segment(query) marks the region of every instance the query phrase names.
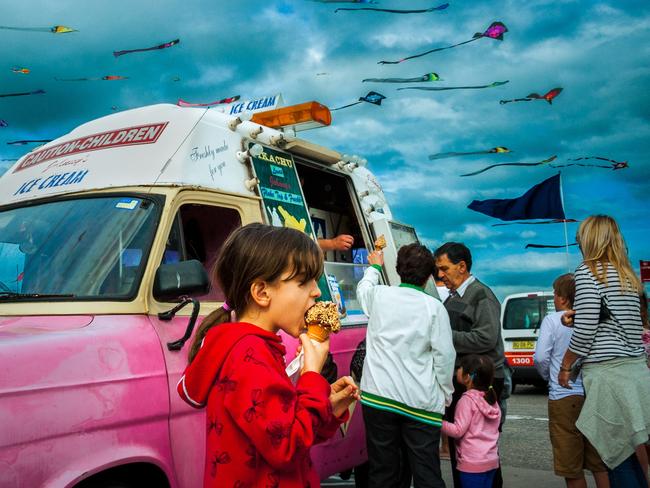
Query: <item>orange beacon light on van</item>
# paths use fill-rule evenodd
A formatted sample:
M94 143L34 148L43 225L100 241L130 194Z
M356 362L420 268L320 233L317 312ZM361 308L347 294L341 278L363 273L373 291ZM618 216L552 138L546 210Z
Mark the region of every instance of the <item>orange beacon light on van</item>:
M332 118L330 110L326 106L314 101L304 103L267 111L255 113L251 119L251 121L267 127L276 129L285 128L292 128L297 131L326 126L330 126Z

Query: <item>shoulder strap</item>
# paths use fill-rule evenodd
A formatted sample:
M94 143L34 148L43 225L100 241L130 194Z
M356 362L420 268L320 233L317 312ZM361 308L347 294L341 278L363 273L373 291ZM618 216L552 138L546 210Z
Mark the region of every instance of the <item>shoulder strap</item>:
M594 285L600 298L600 308L599 323L601 323L611 319L618 324L618 322L611 312L607 304L607 300L605 296L601 292L600 288L599 283L595 278L593 274L589 268L587 268L588 274Z

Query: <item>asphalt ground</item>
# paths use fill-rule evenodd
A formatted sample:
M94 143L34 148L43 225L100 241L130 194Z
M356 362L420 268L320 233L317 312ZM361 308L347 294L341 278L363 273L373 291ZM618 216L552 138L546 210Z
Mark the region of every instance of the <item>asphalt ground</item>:
M552 452L548 432L547 391L531 386L518 385L515 393L508 399L507 416L500 442L500 453L505 487L521 487L560 488L566 486L563 479L553 474L553 465ZM333 477L321 483L323 487L354 487L354 480L344 481L337 477ZM443 477L448 487L452 487L450 462L442 460ZM588 487L595 487L592 476L586 472Z

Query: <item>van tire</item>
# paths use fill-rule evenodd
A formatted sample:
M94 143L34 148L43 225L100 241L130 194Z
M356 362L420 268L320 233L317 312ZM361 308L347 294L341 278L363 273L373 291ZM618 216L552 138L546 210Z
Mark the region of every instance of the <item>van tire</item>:
M136 485L126 481L122 480L117 480L105 479L103 480L98 480L92 484L88 485L87 484L88 488L136 488Z
M169 483L163 471L158 467L149 463L132 463L114 467L102 472L97 473L75 485L75 488L139 488L145 486L153 488L169 488Z

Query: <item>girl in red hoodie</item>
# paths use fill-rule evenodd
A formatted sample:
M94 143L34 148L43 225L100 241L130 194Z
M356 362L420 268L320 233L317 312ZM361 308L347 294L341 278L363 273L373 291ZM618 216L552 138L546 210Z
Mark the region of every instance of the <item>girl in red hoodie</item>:
M457 464L462 488L491 488L496 470L499 466L498 443L501 413L496 393L492 386L495 368L493 362L488 356L471 354L463 357L456 373L456 380L468 389L462 396L457 405L453 422L443 421L442 432L456 439Z
M178 392L185 401L196 408L207 407L207 430L204 486L224 488L278 487L315 488L321 484L308 455L311 446L332 436L348 416L348 407L359 395L350 377L341 378L332 386L319 374L329 350L329 341L314 344L304 333L304 314L320 295L316 280L323 273L323 255L317 244L305 234L292 229L250 224L235 231L225 242L215 266L215 278L228 298L223 306L206 317L197 331L189 356L190 363L178 385ZM285 371L285 349L278 334L279 330L300 338L304 355L304 366L296 385L292 384ZM231 312L235 312L238 322L230 322Z

